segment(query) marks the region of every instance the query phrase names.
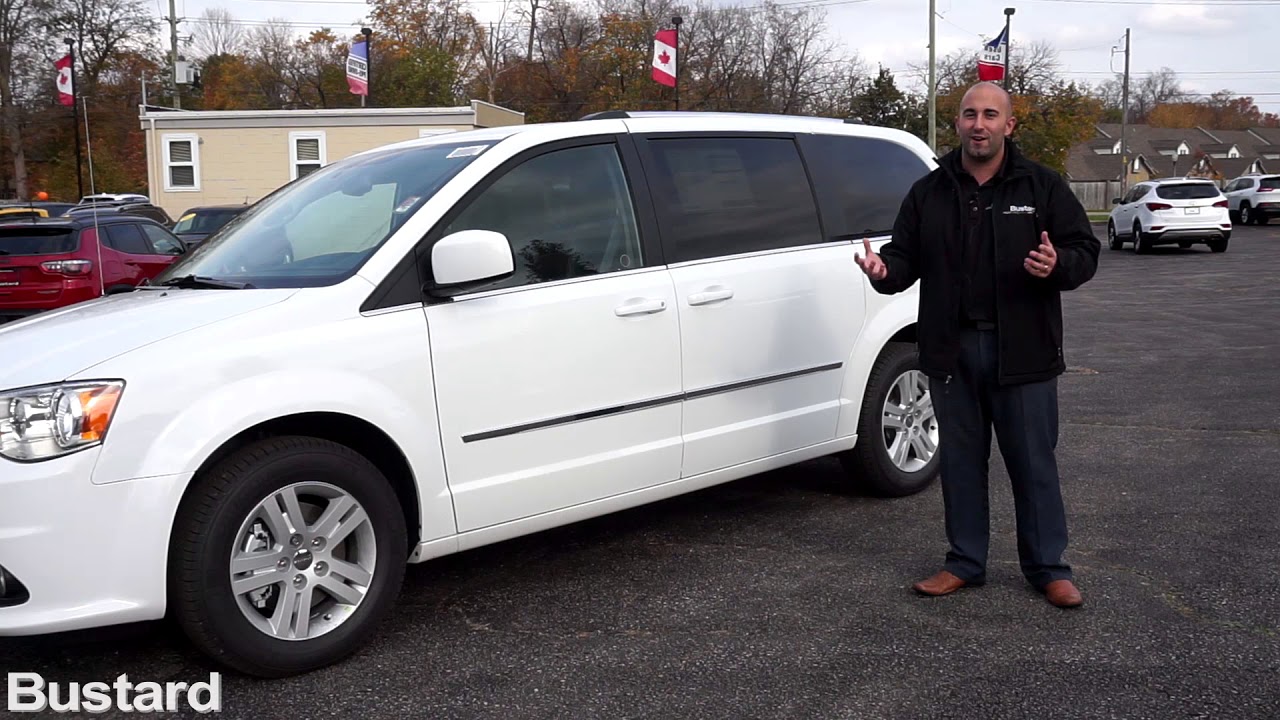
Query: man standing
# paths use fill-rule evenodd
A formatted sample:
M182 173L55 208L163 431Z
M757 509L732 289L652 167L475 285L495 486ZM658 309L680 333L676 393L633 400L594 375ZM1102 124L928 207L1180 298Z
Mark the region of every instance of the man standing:
M1083 208L1059 174L1022 156L1010 138L1015 125L1010 95L997 85L983 82L971 87L963 98L956 125L961 147L939 160L939 168L915 184L901 206L890 241L878 256L864 240L865 255L855 258L880 294L899 293L921 281L917 332L921 369L930 379L930 390L940 428L940 458L948 550L942 572L913 585L918 593L937 596L984 583L989 539L988 468L993 427L1011 479L1015 503L1019 560L1024 577L1056 607L1074 607L1083 603L1063 556L1068 541L1055 454L1058 435L1057 378L1065 370L1060 293L1078 288L1095 274L1100 246Z

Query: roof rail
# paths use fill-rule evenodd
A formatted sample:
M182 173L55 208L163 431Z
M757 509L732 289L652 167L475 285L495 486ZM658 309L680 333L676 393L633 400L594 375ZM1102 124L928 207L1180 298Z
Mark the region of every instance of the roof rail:
M608 119L632 119L650 117L681 117L706 116L763 117L791 117L809 120L817 119L832 122L843 122L849 124L866 124L860 117L850 117L842 119L828 117L806 116L794 116L783 113L762 113L688 110L642 110L638 111L616 110L607 110L590 113L579 117L580 121Z
M627 119L631 117L628 112L623 110L608 110L586 114L579 119L583 121L589 120L606 119Z

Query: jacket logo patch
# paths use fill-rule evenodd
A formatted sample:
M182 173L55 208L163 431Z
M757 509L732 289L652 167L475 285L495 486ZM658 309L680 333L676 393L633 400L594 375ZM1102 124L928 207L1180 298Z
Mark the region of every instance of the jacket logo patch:
M1025 206L1012 205L1003 213L1006 215L1032 215L1036 214L1036 208L1033 206Z

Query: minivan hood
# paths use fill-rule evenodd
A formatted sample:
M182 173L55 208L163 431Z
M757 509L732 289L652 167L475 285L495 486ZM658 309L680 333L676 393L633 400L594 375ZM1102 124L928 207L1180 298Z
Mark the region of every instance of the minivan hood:
M293 289L271 290L143 290L104 297L6 324L0 324L0 390L62 381L78 372L148 344L280 302L297 292Z

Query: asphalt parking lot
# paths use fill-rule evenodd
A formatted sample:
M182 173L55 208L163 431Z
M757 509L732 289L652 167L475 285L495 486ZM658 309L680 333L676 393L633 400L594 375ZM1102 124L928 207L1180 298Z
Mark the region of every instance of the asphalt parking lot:
M818 461L650 506L410 568L398 610L365 651L344 664L300 678L268 683L224 675L222 717L637 717L989 718L1047 716L1079 718L1280 718L1280 312L1280 223L1264 228L1238 227L1226 254L1162 247L1147 255L1104 249L1097 278L1066 298L1069 374L1062 378L1060 463L1072 537L1068 555L1087 605L1071 612L1053 608L1024 583L1018 570L1009 484L997 451L992 458L992 563L987 586L943 598L917 598L908 586L938 568L945 550L939 489L893 502L844 493L835 461ZM0 639L0 668L42 673L47 680L204 681L212 669L168 626L160 623L40 638Z

